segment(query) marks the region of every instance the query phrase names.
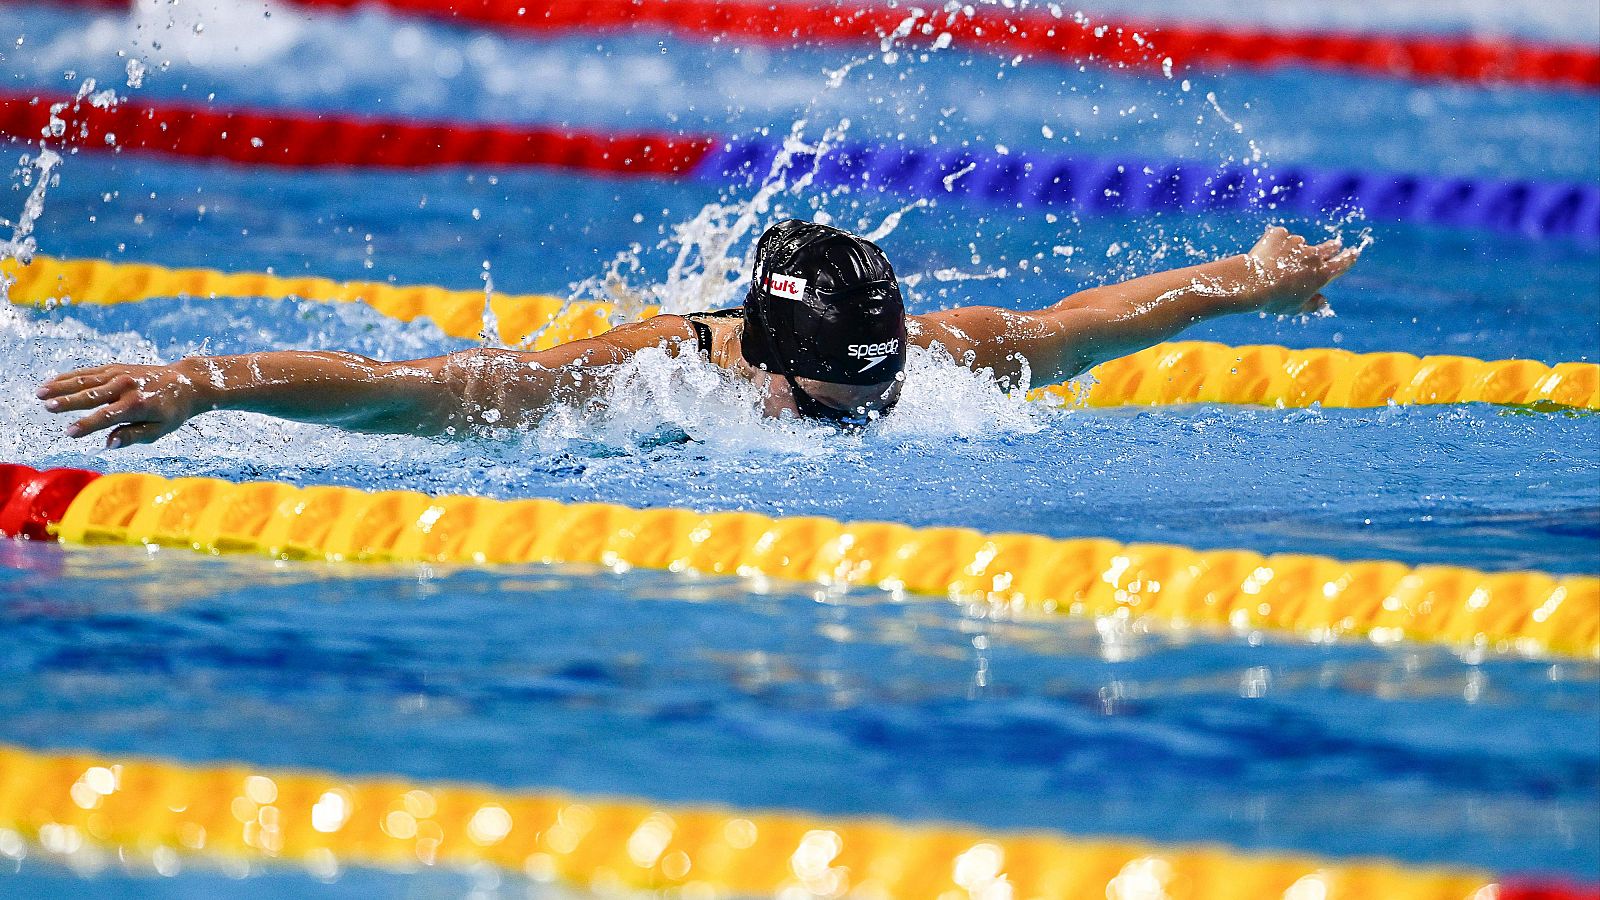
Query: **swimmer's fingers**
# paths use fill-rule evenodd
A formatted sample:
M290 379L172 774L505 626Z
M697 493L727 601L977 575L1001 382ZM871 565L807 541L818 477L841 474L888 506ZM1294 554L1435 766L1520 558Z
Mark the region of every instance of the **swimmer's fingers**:
M77 382L81 385L88 385L72 392L55 395L45 400L46 409L55 413L88 409L114 402L120 397L137 386L131 377L123 375L108 378L100 383L86 382Z
M90 369L78 370L61 374L44 383L36 392L38 399L45 400L82 391L86 389L99 386L110 380L117 373L109 371L110 367L101 366Z
M1361 254L1361 247L1349 247L1329 257L1325 265L1325 270L1330 281L1341 276L1351 268L1358 260Z
M177 423L167 422L140 422L142 423L125 424L117 427L108 434L106 442L107 448L112 449L144 443L151 443L169 433L177 427Z
M142 422L162 422L166 417L159 410L154 408L141 396L134 394L122 398L93 412L69 426L68 433L71 437L81 437L112 426Z
M1327 298L1320 292L1315 294L1305 303L1300 311L1302 315L1315 315L1321 313L1329 308L1329 304Z

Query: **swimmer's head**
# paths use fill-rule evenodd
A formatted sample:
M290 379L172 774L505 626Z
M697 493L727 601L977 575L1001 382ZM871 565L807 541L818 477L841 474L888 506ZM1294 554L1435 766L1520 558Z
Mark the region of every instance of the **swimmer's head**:
M745 328L741 343L743 356L753 366L786 377L801 415L843 424L863 424L875 414L888 412L899 392L890 388L878 393L888 399L845 409L818 399L794 379L848 386L888 385L896 381L906 364L907 334L903 299L893 270L884 252L872 242L836 228L798 220L786 220L767 229L757 244L751 284L745 300Z

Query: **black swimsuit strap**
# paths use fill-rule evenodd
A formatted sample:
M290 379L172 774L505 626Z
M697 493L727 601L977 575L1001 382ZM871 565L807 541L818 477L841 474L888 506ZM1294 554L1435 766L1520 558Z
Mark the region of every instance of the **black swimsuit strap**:
M698 318L688 318L687 320L694 332L696 345L698 352L709 360L712 341L712 335L710 327Z
M693 314L684 316L694 333L697 349L701 355L710 360L711 356L713 338L711 328L704 320L712 318L734 318L743 319L744 311L741 307Z

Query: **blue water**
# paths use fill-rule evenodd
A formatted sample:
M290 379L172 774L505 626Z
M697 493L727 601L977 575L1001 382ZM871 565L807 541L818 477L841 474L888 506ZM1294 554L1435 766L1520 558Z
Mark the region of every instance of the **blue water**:
M734 580L516 567L419 573L411 568L282 566L252 559L211 560L186 553L24 547L14 550L0 651L0 713L8 739L31 746L151 752L186 760L248 759L259 764L613 794L847 815L871 814L1183 842L1228 838L1229 844L1484 865L1515 872L1593 872L1600 857L1589 836L1600 823L1593 719L1600 711L1594 663L1500 660L1469 666L1441 647L1312 646L1292 639L1253 641L1208 635L1134 634L1106 643L1089 621L986 621L941 601L887 602L873 591L826 597L783 587L759 596Z
M349 869L328 879L287 868L247 870L243 873L201 869L183 870L181 876L165 877L154 873L132 874L122 872L80 871L28 859L26 878L7 878L26 891L27 900L74 900L90 896L104 900L123 898L130 900L206 900L223 896L237 900L314 896L322 900L369 900L373 897L431 897L495 896L498 890L515 888L516 895L540 899L567 897L553 889L502 876L493 870L466 872L433 868L417 872L393 872L371 869ZM6 868L0 862L0 873L11 874Z
M822 597L793 584L759 595L743 582L549 568L471 570L295 565L127 549L0 545L0 743L609 794L1191 842L1600 879L1600 668L1590 662L1459 658L1447 648L1309 644L1291 637L1160 631L1107 637L1079 620L991 621L937 599L896 603L873 591ZM360 436L241 414L208 414L157 445L110 453L73 439L30 398L39 380L78 364L278 348L325 348L403 359L466 348L425 321L403 326L360 306L226 297L0 314L0 459L37 465L798 514L1558 572L1600 572L1600 416L1487 408L1055 410L1006 398L930 363L892 420L854 438L758 422L727 392L696 393L671 366L643 366L619 413L535 431L449 440ZM834 91L820 74L850 61L839 51L758 52L637 36L529 41L385 18L203 13L204 34L111 16L0 6L5 90L72 91L88 76L123 85L123 49L152 66L136 96L276 107L732 133L808 119L811 139L848 116L851 136L1001 143L1019 149L1242 158L1258 146L1272 161L1505 177L1600 180L1600 96L1557 91L1491 91L1300 71L1194 75L1194 85L951 52L859 67ZM41 253L482 289L486 262L496 290L587 295L620 253L630 286L660 287L675 255L674 229L722 197L710 186L467 168L418 173L296 173L87 153L67 158L37 226ZM1214 340L1566 361L1600 357L1600 253L1593 247L1379 223L1293 223L1374 238L1358 268L1328 291L1338 316L1306 322L1235 318L1187 334ZM1066 219L945 202L910 213L884 241L920 312L958 304L1043 305L1085 286L1245 248L1265 223L1234 216ZM494 888L492 872L406 875L351 869L329 887L293 870L263 869L245 882L203 866L171 879L112 867L91 877L37 856L0 864L0 896L455 895ZM871 229L904 201L874 196L783 194L785 209ZM1493 5L1405 5L1390 12L1409 29L1505 22ZM1585 40L1594 16L1581 4L1549 4L1518 26L1532 38ZM1384 27L1380 14L1285 2L1275 22Z

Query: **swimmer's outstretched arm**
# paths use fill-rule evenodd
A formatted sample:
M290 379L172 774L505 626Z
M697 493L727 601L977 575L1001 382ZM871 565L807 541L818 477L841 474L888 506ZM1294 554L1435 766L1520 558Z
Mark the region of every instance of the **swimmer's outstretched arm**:
M359 432L433 434L480 424L516 425L538 420L555 402L582 402L600 396L607 383L607 368L625 361L642 347L664 345L672 349L691 337L687 325L677 316L660 316L646 322L617 328L603 335L535 353L481 349L404 362L382 362L347 353L281 351L217 357L190 357L166 366L111 364L64 373L43 385L36 394L51 412L91 411L67 428L73 438L108 429L107 447L153 442L203 412L225 409L257 412L295 420L333 424Z
M1018 312L986 307L968 307L927 315L933 338L975 369L990 368L1001 381L1016 384L1025 363L1032 385L1053 383L1072 377L1100 363L1135 352L1176 336L1192 324L1225 314L1249 312L1289 315L1316 313L1327 305L1320 291L1356 263L1360 248L1344 248L1337 239L1314 245L1280 227L1271 227L1249 252L1209 263L1149 275L1076 293L1044 310Z

